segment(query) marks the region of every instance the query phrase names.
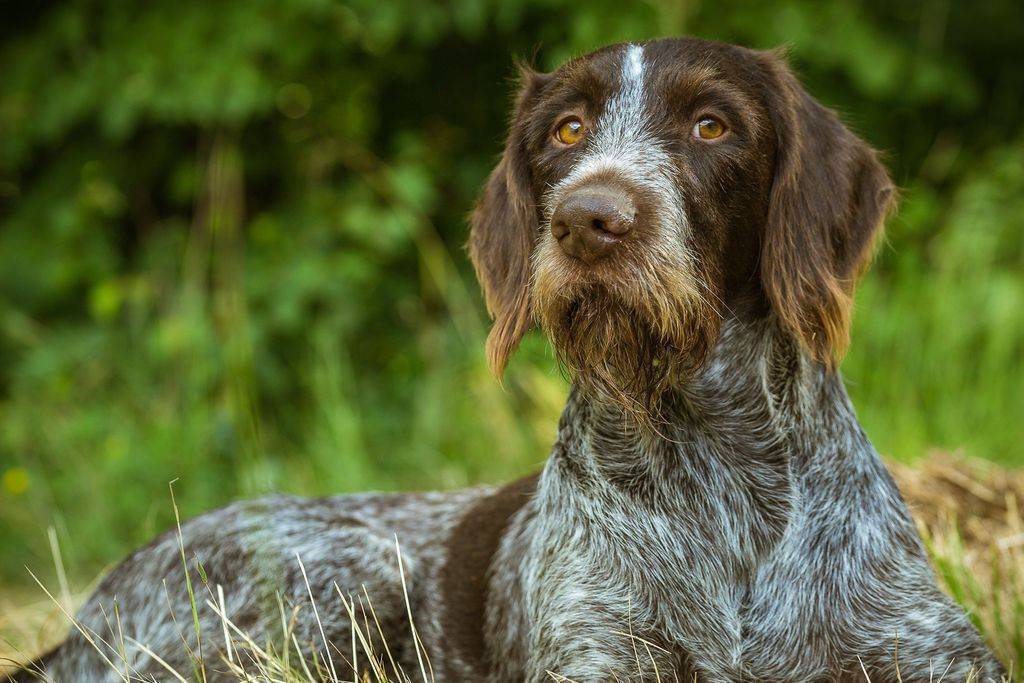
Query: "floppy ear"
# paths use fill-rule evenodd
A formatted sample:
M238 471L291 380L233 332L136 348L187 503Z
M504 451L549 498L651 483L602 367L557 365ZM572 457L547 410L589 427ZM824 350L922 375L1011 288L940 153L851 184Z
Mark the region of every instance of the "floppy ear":
M776 53L762 54L769 77L769 106L777 142L774 177L761 253L761 280L766 296L782 324L814 357L832 368L840 361L848 346L852 292L870 257L875 240L894 201L894 187L876 152L847 129L834 112L820 105L803 88Z
M494 320L487 342L487 360L493 373L500 378L510 356L532 324L529 299L530 273L530 259L539 233L539 218L533 195L525 142L529 111L548 77L520 65L521 83L503 157L490 175L471 216L471 231L468 245L470 257L483 290L488 311Z

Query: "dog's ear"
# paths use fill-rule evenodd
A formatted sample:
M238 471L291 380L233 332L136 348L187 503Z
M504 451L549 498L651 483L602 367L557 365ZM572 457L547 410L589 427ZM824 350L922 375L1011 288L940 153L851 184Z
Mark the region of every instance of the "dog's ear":
M532 323L529 298L531 256L537 240L539 229L538 211L534 201L526 145L529 114L537 97L550 77L520 65L520 86L503 156L490 175L471 216L471 231L468 245L470 257L483 290L487 308L494 321L487 342L487 359L492 372L500 377L511 355Z
M761 252L761 282L767 297L783 326L817 359L831 367L837 366L848 346L853 287L870 259L873 245L894 202L894 187L876 152L846 128L834 112L820 105L804 90L778 53L762 53L763 64L768 76L767 98L777 143L774 176Z

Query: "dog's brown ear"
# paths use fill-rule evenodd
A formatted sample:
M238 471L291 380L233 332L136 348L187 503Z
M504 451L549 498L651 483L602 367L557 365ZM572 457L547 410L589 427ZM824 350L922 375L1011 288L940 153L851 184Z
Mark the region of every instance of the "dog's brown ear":
M503 156L490 175L471 216L471 230L468 247L470 256L483 290L488 310L494 321L487 342L487 359L492 372L500 377L511 355L532 324L529 299L531 256L539 233L539 220L531 186L531 177L525 145L529 110L549 77L521 65L521 82Z
M834 112L820 105L804 90L778 53L763 53L762 57L769 77L768 100L777 141L774 177L761 253L761 282L769 301L784 327L816 358L832 368L839 363L848 346L852 292L871 255L873 245L894 202L894 187L876 152L845 127Z

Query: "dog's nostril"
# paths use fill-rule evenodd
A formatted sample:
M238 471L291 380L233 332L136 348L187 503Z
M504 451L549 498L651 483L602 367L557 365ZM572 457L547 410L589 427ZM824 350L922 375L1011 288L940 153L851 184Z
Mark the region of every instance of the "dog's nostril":
M566 222L560 220L552 222L552 233L555 238L560 241L566 237L570 232L570 228Z

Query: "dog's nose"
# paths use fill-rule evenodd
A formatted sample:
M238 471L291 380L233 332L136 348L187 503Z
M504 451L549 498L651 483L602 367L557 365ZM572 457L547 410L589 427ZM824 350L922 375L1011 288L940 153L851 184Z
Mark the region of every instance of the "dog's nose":
M619 189L605 187L587 187L574 192L562 200L553 213L551 221L551 232L565 253L588 264L603 258L613 251L633 226L635 215L635 206L627 194Z

